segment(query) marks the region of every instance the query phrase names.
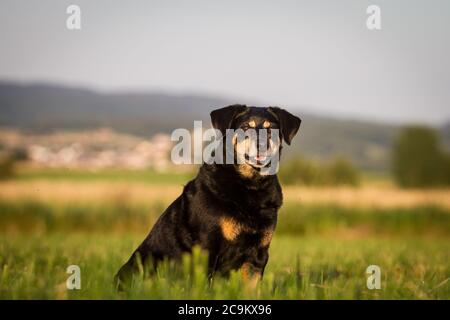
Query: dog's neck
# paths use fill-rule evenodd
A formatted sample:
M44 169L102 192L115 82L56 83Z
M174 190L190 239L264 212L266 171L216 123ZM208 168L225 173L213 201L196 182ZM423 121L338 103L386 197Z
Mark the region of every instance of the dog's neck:
M215 187L220 188L221 184L231 189L234 186L240 188L245 188L252 190L264 189L274 181L278 181L277 175L264 175L257 169L248 164L203 164L200 170L199 174L204 175L211 184L218 185Z
M257 216L260 222L269 217L271 221L274 215L280 207L282 203L282 195L281 188L276 175L262 175L258 172L249 174L250 168L240 168L236 165L204 164L200 169L199 173L200 179L195 179L201 183L198 187L206 190L220 202L225 202L231 208L235 208L237 218L241 219L242 223L251 223Z

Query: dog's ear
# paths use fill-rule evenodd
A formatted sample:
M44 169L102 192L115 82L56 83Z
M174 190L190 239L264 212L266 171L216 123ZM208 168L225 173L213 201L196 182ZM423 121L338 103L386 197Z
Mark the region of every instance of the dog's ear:
M301 123L301 119L285 110L278 107L268 107L268 111L275 115L279 122L280 126L280 130L283 137L287 144L290 145L293 138L296 134L299 128Z
M214 128L220 130L223 136L227 135L225 130L230 128L233 120L236 116L238 114L243 112L247 109L247 105L234 104L236 105L231 105L220 109L214 110L210 113L211 121Z

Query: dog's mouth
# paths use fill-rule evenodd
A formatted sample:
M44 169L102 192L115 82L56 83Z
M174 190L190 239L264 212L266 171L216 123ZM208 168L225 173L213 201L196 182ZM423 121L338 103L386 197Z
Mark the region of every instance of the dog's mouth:
M240 161L257 169L261 169L266 167L271 166L272 163L277 162L274 158L279 156L278 150L279 146L277 142L271 140L267 140L263 137L252 138L254 139L247 138L240 142L236 143L235 150L237 157L238 161Z
M266 153L264 154L260 154L253 156L248 155L250 154L245 154L245 159L247 163L253 166L261 167L265 166L269 164L271 159L271 155Z

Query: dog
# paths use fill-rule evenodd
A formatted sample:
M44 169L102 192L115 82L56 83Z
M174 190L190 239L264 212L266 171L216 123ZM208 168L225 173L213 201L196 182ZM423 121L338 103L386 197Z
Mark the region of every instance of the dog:
M278 143L269 143L263 155L258 142L245 140L240 142L233 136L232 143L235 157L242 161L231 164L204 163L200 168L197 176L185 186L181 195L167 208L154 225L149 234L124 265L120 269L115 277L115 283L119 291L128 287L139 270L139 264L147 266L152 270L156 269L158 263L164 259L177 260L185 253L190 253L194 246L199 246L208 252L208 276L210 280L217 274L227 276L233 270L240 270L244 279L256 284L262 277L269 257L269 248L277 222L277 214L282 204L282 190L276 174L262 174L262 170L267 166L268 154L281 154L283 140L289 145L300 127L301 119L285 110L277 107L251 107L237 104L212 111L210 115L213 127L221 133L223 140L231 129L243 131L265 129L269 140L272 132L278 132L280 138ZM257 146L257 155L251 158L247 152L251 143ZM244 142L244 149L240 148Z

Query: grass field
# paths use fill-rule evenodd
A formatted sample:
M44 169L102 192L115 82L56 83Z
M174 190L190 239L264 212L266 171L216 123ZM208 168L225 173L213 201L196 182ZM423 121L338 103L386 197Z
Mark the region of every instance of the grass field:
M217 278L210 287L205 278L205 253L196 252L193 257L185 257L182 264L175 266L169 263L160 268L157 276L137 284L131 292L124 294L115 293L112 282L114 274L144 237L158 216L180 191L190 174L171 174L112 172L93 173L85 172L24 171L14 180L0 182L0 299L137 299L235 299L446 299L450 299L450 190L399 190L388 184L371 184L356 188L313 188L293 187L285 188L285 203L280 213L278 226L270 250L270 258L263 281L254 290L246 286L237 273L226 279ZM81 267L81 290L67 290L65 282L68 277L66 267L75 264ZM368 290L366 268L374 264L381 268L381 290Z

